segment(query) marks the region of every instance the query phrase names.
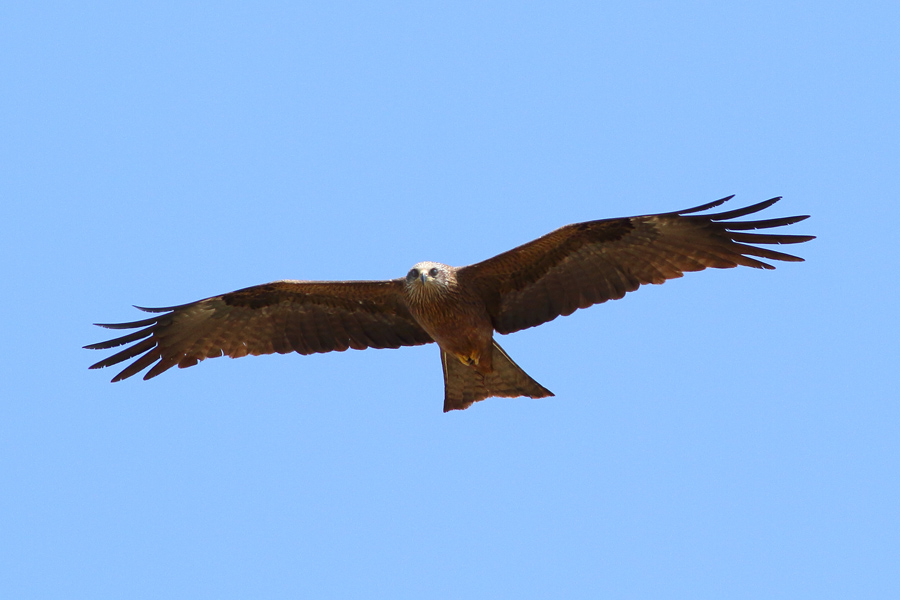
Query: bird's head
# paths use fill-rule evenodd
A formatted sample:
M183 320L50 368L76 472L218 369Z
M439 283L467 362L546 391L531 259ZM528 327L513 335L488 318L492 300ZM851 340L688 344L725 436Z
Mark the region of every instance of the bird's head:
M455 276L452 267L439 263L428 261L416 263L406 276L406 283L409 288L418 292L443 290L452 285L455 281Z

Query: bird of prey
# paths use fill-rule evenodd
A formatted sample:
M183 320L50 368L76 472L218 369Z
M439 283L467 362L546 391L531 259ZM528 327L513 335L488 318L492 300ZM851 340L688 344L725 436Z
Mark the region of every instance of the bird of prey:
M207 358L295 352L305 354L372 348L394 348L434 343L439 345L445 386L444 411L463 409L487 397L545 397L554 395L524 372L495 341L493 333L507 334L551 321L582 308L619 298L645 284L661 284L688 271L743 266L767 269L775 268L761 260L802 261L799 257L765 248L757 244L793 244L811 240L815 236L752 232L798 223L808 215L760 220L733 220L764 210L780 200L780 196L744 208L710 214L699 214L731 200L732 196L692 208L668 213L599 220L567 225L537 239L482 262L459 268L435 262L419 262L402 278L380 281L276 281L177 306L139 309L156 315L147 319L121 324L97 324L109 329L139 329L121 337L85 347L91 349L106 349L133 344L89 368L104 368L138 357L111 381L124 380L153 365L143 378L150 379L173 367L188 368Z

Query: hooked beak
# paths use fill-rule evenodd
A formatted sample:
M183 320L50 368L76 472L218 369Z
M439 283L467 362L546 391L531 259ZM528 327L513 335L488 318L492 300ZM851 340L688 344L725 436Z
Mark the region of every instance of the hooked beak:
M426 283L428 278L428 274L426 272L422 272L420 275L420 279L423 285L424 284Z

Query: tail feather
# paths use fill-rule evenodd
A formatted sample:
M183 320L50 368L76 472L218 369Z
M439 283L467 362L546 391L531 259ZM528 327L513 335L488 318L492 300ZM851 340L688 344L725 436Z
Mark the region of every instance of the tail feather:
M516 365L501 347L494 340L492 359L494 372L483 375L470 366L465 365L453 356L441 350L441 356L444 375L445 389L444 412L468 408L473 403L491 397L520 397L541 398L555 395L539 384Z

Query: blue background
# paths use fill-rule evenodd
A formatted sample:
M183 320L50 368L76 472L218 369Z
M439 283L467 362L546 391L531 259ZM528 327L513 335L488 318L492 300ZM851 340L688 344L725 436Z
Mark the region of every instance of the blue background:
M5 598L895 598L900 596L900 405L898 399L897 234L900 157L900 9L895 2L481 2L7 3L0 10L0 207L2 267L0 378L0 594ZM795 250L808 260L769 271L742 269L697 273L499 340L513 358L557 397L544 400L491 399L463 412L442 415L442 380L437 347L211 361L146 382L107 383L116 371L85 369L107 354L80 349L107 336L90 323L141 319L130 304L165 307L276 279L383 279L401 276L420 259L462 265L477 262L570 222L683 209L731 194L731 208L783 194L766 216L814 215L787 232L820 236Z

